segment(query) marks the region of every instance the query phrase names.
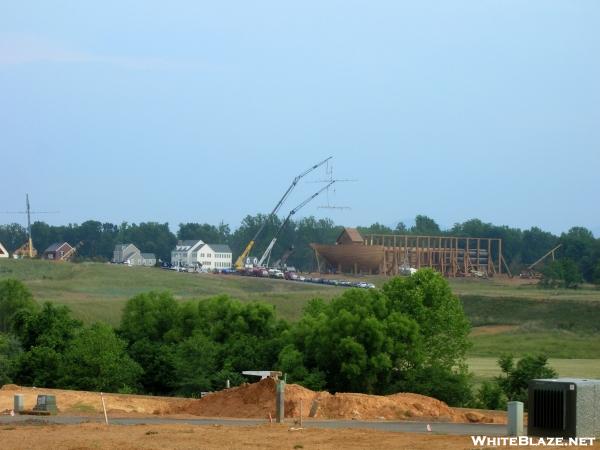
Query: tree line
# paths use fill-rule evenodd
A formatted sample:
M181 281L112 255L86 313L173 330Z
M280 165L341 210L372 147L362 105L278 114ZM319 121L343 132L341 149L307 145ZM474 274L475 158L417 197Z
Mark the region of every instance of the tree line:
M432 270L424 269L409 277L392 279L380 289L364 290L350 289L328 303L316 298L308 304L298 322L292 323L277 319L272 305L256 302L243 303L224 296L197 301L177 302L169 292L150 292L136 295L127 302L119 326L115 329L103 323L87 325L73 318L68 307L46 303L39 305L21 281L10 279L0 281L0 385L12 382L29 386L110 392L197 397L203 392L224 389L228 380L233 387L247 381L241 373L245 370L282 370L289 381L316 390L378 394L412 392L435 397L452 405L504 409L507 399L526 400L527 379L555 375L542 355L525 357L515 365L510 354L498 360L505 375L485 384L475 394L465 361L470 325L459 300L451 291L446 279Z
M67 307L46 303L39 306L22 282L10 279L0 282L0 384L10 382L44 387L162 395L199 396L201 392L224 389L227 379L233 385L244 383L243 370L280 370L286 373L288 381L302 384L312 389L380 394L408 391L431 395L454 404L469 403L471 396L465 361L470 326L459 299L453 295L446 280L432 270L422 270L413 277L393 279L380 290L349 289L329 303L316 298L307 305L300 322L292 323L277 319L272 305L256 302L243 303L224 296L199 301L179 302L168 292L150 292L137 295L127 302L119 326L115 329L103 323L85 325L73 318Z
M169 261L171 252L178 239L201 239L206 242L229 244L235 257L240 254L262 224L266 224L262 236L256 244L253 252L257 257L262 254L283 221L278 217L259 214L254 216L247 215L233 232L228 224L188 223L179 224L176 234L171 231L168 223L147 222L138 224L123 223L119 225L91 220L78 224L52 226L42 222L35 222L32 226L33 244L40 252L55 242L66 241L74 245L82 241L78 254L78 259L105 261L111 260L115 244L132 243L145 252L155 253L162 261ZM595 238L591 231L583 227L574 227L559 236L536 227L525 230L483 222L477 218L453 225L450 229L442 230L435 220L423 215L417 215L414 226L408 227L401 222L394 228L377 223L368 226L358 227L361 234L410 234L444 236L499 238L503 239L503 256L515 274L556 246L562 244L557 253L558 258L574 263L566 271L575 267L578 277L588 282L600 283L600 239ZM311 242L333 244L343 228L331 220L307 217L290 221L281 234L273 251L272 260L277 260L290 246L295 248L289 262L302 270L311 270L315 268L314 256L309 246ZM0 225L0 240L11 253L27 240L26 228L18 224Z

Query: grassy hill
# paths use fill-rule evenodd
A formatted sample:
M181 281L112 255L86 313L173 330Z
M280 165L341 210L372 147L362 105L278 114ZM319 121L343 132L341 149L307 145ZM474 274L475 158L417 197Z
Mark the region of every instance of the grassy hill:
M0 279L15 278L25 283L39 302L48 301L69 306L76 317L88 323L99 320L115 325L119 324L122 308L128 299L139 293L153 290L162 291L170 291L179 300L201 299L224 294L243 301L262 301L275 305L278 316L290 320L298 319L304 306L310 299L317 297L328 299L342 292L342 288L332 286L230 275L220 275L189 273L181 273L153 268L96 263L60 263L37 260L0 260Z
M471 337L473 346L469 354L474 366L482 368L483 377L494 371L495 361L502 352L509 352L518 356L529 353L543 352L556 360L571 359L571 364L556 362L560 367L571 367L565 373L589 376L600 373L600 290L588 287L577 290L541 290L531 283L497 278L493 280L459 279L449 280L453 290L461 299L474 328ZM69 306L76 317L86 322L101 320L117 326L126 300L139 293L151 290L168 290L181 300L200 299L222 294L244 301L262 301L274 305L279 316L293 321L300 317L302 309L310 299L317 297L329 299L342 293L344 288L323 285L228 275L190 274L150 268L139 268L97 263L58 263L36 260L0 260L0 278L18 278L29 287L38 301L49 301ZM364 277L380 286L387 280L382 277ZM581 360L588 360L585 364L577 363Z

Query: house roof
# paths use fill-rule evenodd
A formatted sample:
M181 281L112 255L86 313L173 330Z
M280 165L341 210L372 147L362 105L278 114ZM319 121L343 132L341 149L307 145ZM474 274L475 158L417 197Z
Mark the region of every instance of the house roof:
M359 231L355 228L345 227L340 234L337 239L338 242L340 239L345 234L347 235L351 242L361 243L365 242Z
M194 247L198 245L202 245L205 243L201 240L180 240L179 242L178 240L175 250L178 251L188 251Z
M226 244L205 244L209 247L215 252L224 253L231 253L231 251L230 247Z
M69 249L73 247L72 246L66 242L61 242L59 243L55 243L49 246L44 252L53 252L57 251L66 245L67 247L68 245Z
M193 246L202 241L200 240L180 240L182 241L178 241L177 245L188 246Z
M8 252L1 242L0 243L0 256L4 257L9 255Z
M20 255L25 254L29 252L29 243L27 242L24 244L16 250L15 251L14 253ZM32 247L32 254L36 255L37 253L37 249L36 251L35 247Z
M126 244L119 244L115 245L115 251L120 251L122 254L122 259L125 260L129 259L136 254L140 253L140 251L134 244L130 243ZM126 252L127 248L128 249L130 250Z

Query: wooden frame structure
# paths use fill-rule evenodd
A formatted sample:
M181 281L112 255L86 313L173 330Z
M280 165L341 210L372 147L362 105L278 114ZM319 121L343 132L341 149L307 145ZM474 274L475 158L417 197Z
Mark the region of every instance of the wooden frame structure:
M383 248L383 258L379 273L386 275L399 275L402 266L418 269L426 267L436 270L447 276L454 277L475 274L482 276L491 276L503 273L503 266L507 268L502 255L502 239L498 238L439 236L389 235L367 235L364 241L366 246L375 246Z
M326 268L342 273L378 273L384 275L398 275L407 269L431 268L449 277L473 276L488 277L510 272L502 255L502 239L494 238L444 236L392 235L372 234L365 237L361 243L355 242L346 245L342 241L335 245L310 244L314 251L319 272Z

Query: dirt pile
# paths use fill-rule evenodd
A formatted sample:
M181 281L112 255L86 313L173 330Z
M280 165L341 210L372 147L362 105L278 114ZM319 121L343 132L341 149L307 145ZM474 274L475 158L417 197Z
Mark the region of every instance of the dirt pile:
M348 393L331 394L327 392L317 392L289 383L285 390L285 417L296 418L300 417L300 404L302 400L302 416L306 418L310 416L311 409L316 412L313 417L324 419L379 419L444 421L467 422L474 421L474 416L466 417L470 410L455 410L443 402L430 397L409 393L401 393L385 396ZM262 418L275 417L275 405L276 385L273 379L267 378L256 383L243 385L208 395L201 399L193 400L172 412L211 417ZM479 414L477 421L490 423L502 421L490 414Z
M385 396L345 393L316 392L294 384L287 384L285 392L285 411L288 418L298 418L300 414L300 403L302 403L302 417L308 418L312 409L316 419L345 419L368 420L376 419L469 422L506 423L506 413L498 411L488 411L453 408L433 398L411 393L401 393ZM119 416L178 415L212 417L249 418L267 419L275 416L276 383L273 379L268 378L256 383L248 384L210 394L200 399L193 399L116 394L104 394L108 413ZM96 415L102 412L101 394L92 392L22 387L14 385L5 385L0 390L0 411L12 409L14 394L24 394L25 408L32 409L39 394L56 395L59 414L80 415Z
M78 414L96 414L102 412L102 401L99 393L93 392L25 387L18 386L13 384L8 384L0 387L0 411L13 408L15 394L24 394L24 409L32 409L36 404L37 396L42 394L55 395L59 413ZM189 403L189 399L165 397L160 397L137 395L113 394L104 394L107 409L109 413L118 414L125 413L129 414L134 413L144 415L163 414L180 405Z

